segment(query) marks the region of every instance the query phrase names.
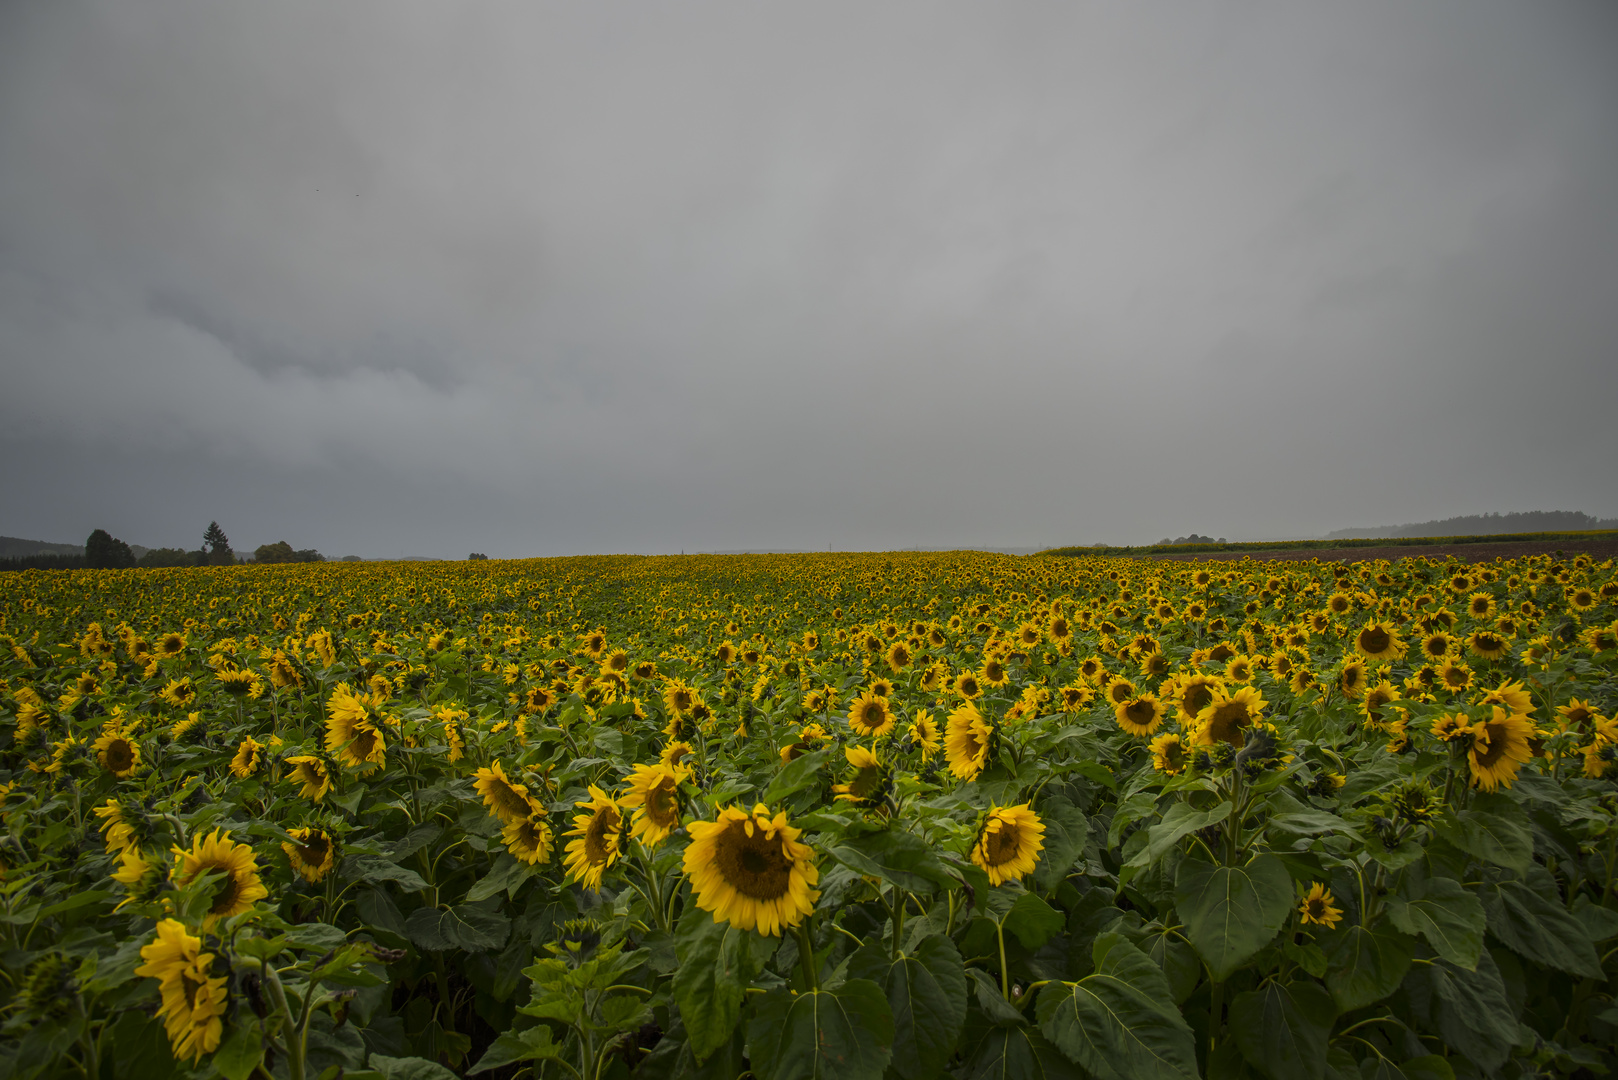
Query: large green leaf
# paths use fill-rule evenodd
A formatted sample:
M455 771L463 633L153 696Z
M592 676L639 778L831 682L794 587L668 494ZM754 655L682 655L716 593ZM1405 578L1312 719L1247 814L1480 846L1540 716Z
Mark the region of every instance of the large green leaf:
M1521 956L1539 965L1581 976L1602 980L1604 976L1599 958L1584 926L1558 903L1518 881L1486 882L1480 889L1489 932Z
M1230 1028L1244 1057L1274 1080L1321 1080L1325 1068L1329 1036L1338 1011L1329 991L1315 983L1302 981L1284 985L1272 981L1255 990L1235 996L1230 1005Z
M1375 931L1352 925L1328 949L1327 986L1341 1011L1348 1012L1380 1000L1394 992L1410 968L1415 940L1407 935L1379 928Z
M1387 909L1390 922L1403 933L1422 936L1439 956L1469 970L1475 970L1483 945L1486 921L1481 901L1457 881L1442 877L1429 879L1418 896L1408 900L1398 896L1389 897Z
M419 891L427 888L427 883L417 873L378 855L361 854L347 857L342 864L342 876L349 881L375 884L386 881L397 883L407 891Z
M879 1080L891 1060L895 1023L883 990L867 979L850 979L835 990L816 990L798 995L781 988L758 997L747 1031L747 1049L753 1072L762 1080Z
M498 949L506 943L511 922L504 916L469 903L446 909L426 907L412 912L405 922L405 932L410 941L423 950L434 951L464 950L470 952L482 952Z
M371 1054L367 1063L370 1069L375 1070L388 1080L456 1080L455 1074L441 1064L419 1057L398 1058L376 1054Z
M1094 947L1095 971L1070 988L1060 984L1042 991L1037 1004L1041 1032L1071 1059L1093 1073L1105 1075L1109 1070L1135 1080L1196 1080L1198 1073L1193 1035L1173 1001L1170 988L1159 967L1122 935L1108 932L1097 937Z
M1525 815L1513 804L1496 804L1502 812L1478 809L1463 810L1452 819L1439 821L1439 833L1452 845L1486 863L1502 866L1521 872L1527 869L1533 859L1533 834Z
M949 887L956 879L927 842L915 834L897 828L850 837L826 849L832 856L859 873L883 878L900 888L914 893L929 894L938 886Z
M504 891L514 894L517 888L537 871L537 867L516 859L503 851L488 874L474 883L464 898L469 902L481 901Z
M1083 1071L1053 1046L1035 1028L969 1023L965 1039L966 1076L973 1080L1091 1080ZM1110 1071L1096 1074L1097 1080L1113 1080L1118 1074Z
M676 930L675 947L679 961L672 987L693 1055L701 1062L728 1043L738 1021L747 986L773 952L776 942L753 931L743 931L726 922L718 922L694 903L688 904Z
M1207 810L1199 810L1184 802L1180 802L1171 807L1160 822L1150 827L1148 843L1125 864L1127 869L1141 870L1159 860L1178 844L1186 835L1224 820L1229 816L1233 805L1226 800Z
M473 1067L467 1070L468 1075L520 1062L557 1058L561 1057L562 1047L555 1042L550 1027L544 1024L537 1024L520 1032L510 1032L500 1035Z
M848 978L870 980L884 991L894 1019L892 1071L905 1080L932 1080L943 1068L961 1034L967 1011L967 980L958 949L948 937L936 933L919 941L913 950L894 959L878 943L864 946L851 958L847 971Z
M1181 864L1175 882L1176 907L1187 929L1187 937L1208 966L1215 981L1223 981L1274 938L1292 909L1292 882L1281 861L1271 854L1261 854L1242 867L1219 867L1203 859L1188 857Z
M1052 889L1059 885L1075 862L1083 853L1089 839L1089 826L1085 815L1064 795L1051 795L1041 800L1037 810L1045 829L1042 839L1043 847L1033 879L1034 886L1043 889Z
M773 805L786 797L816 782L821 769L830 755L830 751L821 750L803 754L783 767L772 780L764 792L761 801Z
M1004 930L1015 937L1023 946L1031 950L1036 950L1043 946L1051 937L1062 929L1064 922L1063 916L1035 893L1022 893L1014 902L1001 920Z
M1405 985L1414 1010L1440 1033L1446 1044L1460 1052L1485 1071L1492 1072L1505 1062L1515 1042L1518 1023L1511 1009L1502 977L1489 951L1482 951L1474 971L1442 959L1418 966Z

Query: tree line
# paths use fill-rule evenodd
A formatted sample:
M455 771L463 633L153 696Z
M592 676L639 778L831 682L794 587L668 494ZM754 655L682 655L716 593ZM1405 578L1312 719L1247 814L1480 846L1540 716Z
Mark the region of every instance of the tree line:
M143 567L175 567L231 565L241 562L269 564L325 561L325 557L315 549L294 549L284 540L259 546L250 558L240 556L232 549L228 536L215 520L208 525L199 549L157 548L147 550L137 558L129 544L100 528L94 530L86 540L83 555L39 554L0 559L0 571L35 569L109 569Z

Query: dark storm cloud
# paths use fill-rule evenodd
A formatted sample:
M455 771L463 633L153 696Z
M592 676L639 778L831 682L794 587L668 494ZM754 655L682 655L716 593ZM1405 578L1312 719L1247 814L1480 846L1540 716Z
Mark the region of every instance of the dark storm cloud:
M275 539L373 555L1149 541L1166 534L1315 535L1339 526L1557 506L1618 514L1610 404L1618 383L1618 214L1618 19L1608 4L797 5L68 4L31 0L0 10L0 429L7 460L2 533L71 540L102 524L136 543L192 545L212 517L243 547Z

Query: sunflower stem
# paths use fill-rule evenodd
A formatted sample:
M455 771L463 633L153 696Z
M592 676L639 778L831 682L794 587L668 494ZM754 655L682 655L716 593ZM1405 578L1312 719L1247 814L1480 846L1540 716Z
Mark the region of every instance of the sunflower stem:
M795 931L799 946L800 967L807 989L812 992L819 989L812 939L809 930L809 919L807 918L797 924Z

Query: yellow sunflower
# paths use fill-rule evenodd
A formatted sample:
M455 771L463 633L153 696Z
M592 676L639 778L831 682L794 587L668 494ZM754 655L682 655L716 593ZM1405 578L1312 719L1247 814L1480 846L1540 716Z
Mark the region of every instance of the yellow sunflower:
M247 910L258 900L269 896L268 891L261 882L252 848L248 845L232 842L224 831L216 828L208 837L195 835L190 851L176 846L171 849L177 861L170 876L181 886L188 885L203 873L218 872L224 876L215 886L214 898L204 918L205 931L221 918L227 918Z
M789 825L784 811L772 817L764 804L756 805L751 814L735 806L720 811L715 822L694 821L687 827L692 839L684 854L683 868L692 885L697 906L741 930L755 930L767 936L778 936L786 929L796 927L812 910L820 894L814 887L819 879L812 848L798 841L802 831Z
M1331 929L1341 920L1343 912L1334 906L1335 898L1326 886L1319 882L1315 882L1303 898L1298 909L1301 923L1307 925L1312 924Z
M1501 706L1509 713L1525 715L1532 712L1534 707L1530 693L1521 681L1505 681L1495 688L1485 691L1477 700L1476 704Z
M661 763L649 765L636 764L627 782L629 791L617 800L620 806L635 809L631 823L631 834L649 848L656 846L677 828L680 822L680 805L678 787L682 776L674 769Z
M1180 734L1166 733L1153 739L1149 745L1153 760L1153 768L1168 775L1175 775L1184 770L1188 761L1188 753L1186 745Z
M100 736L92 746L103 769L120 779L132 776L140 765L141 755L139 746L123 731L108 731Z
M1109 704L1115 707L1135 697L1136 693L1136 686L1129 680L1117 675L1106 684L1103 694Z
M1357 699L1362 696L1368 681L1365 664L1357 659L1343 664L1336 681L1338 689L1348 698Z
M1477 722L1471 726L1472 744L1468 752L1473 785L1492 792L1499 786L1510 787L1522 765L1533 757L1529 739L1536 737L1534 726L1525 715L1509 713L1498 705L1493 705L1491 719Z
M288 857L291 866L307 883L314 884L320 882L333 869L336 847L335 840L321 828L307 827L288 830L288 835L294 838L293 842L284 842L280 845Z
M952 711L947 720L944 744L946 759L952 774L963 780L975 780L987 763L994 739L994 729L985 719L972 702L966 701Z
M943 745L938 725L932 714L924 711L916 714L908 730L908 736L911 741L921 752L923 762L928 761Z
M955 693L968 701L974 700L982 694L982 684L977 675L970 672L964 672L955 679L953 687Z
M325 749L350 766L367 769L385 763L385 740L377 725L378 715L375 710L378 700L375 694L356 694L346 682L335 688L328 702L328 719L326 724Z
M832 786L832 791L836 799L853 803L860 808L874 807L882 803L888 785L889 773L875 753L860 746L850 746L845 749L846 760L856 770L854 775L848 782Z
M292 768L284 779L297 781L302 785L299 794L318 804L331 787L331 779L325 764L317 757L310 755L298 755L286 759L286 764Z
M1358 653L1370 660L1395 660L1401 658L1407 650L1405 642L1398 636L1397 631L1385 622L1374 620L1359 630L1355 637L1355 647Z
M507 823L527 817L531 811L529 795L525 785L509 779L497 758L490 767L477 769L474 773L474 789L483 799L491 815Z
M167 684L159 694L160 699L169 704L178 708L182 708L194 701L197 693L190 677L186 676L181 678L172 680Z
M1180 723L1187 726L1194 724L1199 714L1217 695L1225 691L1224 681L1216 676L1194 673L1181 676L1175 683L1172 690L1164 689L1164 693L1172 698L1178 710Z
M531 812L525 817L506 823L502 831L502 837L507 849L517 860L533 865L541 865L549 862L554 846L553 834L548 822L548 815L538 804L532 806Z
M849 705L848 722L852 730L861 737L876 738L884 737L894 726L896 721L886 698L867 691L860 695Z
M161 1000L157 1015L164 1021L174 1057L181 1060L189 1058L195 1063L219 1047L228 999L226 987L228 976L212 976L214 954L201 952L201 939L187 932L183 924L173 919L165 919L157 924L155 941L141 948L141 956L145 963L134 970L134 975L159 979Z
M1043 847L1042 836L1046 828L1027 803L1016 806L1001 808L992 806L979 827L971 852L972 862L986 872L992 885L997 887L1010 880L1018 880L1034 871Z
M617 804L599 788L590 784L588 798L574 804L587 812L573 817L574 828L564 835L578 837L567 844L565 865L576 881L589 889L599 889L604 871L618 860L621 850L623 815Z
M1130 735L1142 737L1149 736L1161 726L1164 720L1162 704L1156 696L1150 693L1145 693L1115 705L1115 717L1119 726Z
M238 778L247 778L257 771L263 745L248 735L240 744L230 764L231 773Z
M1267 703L1255 687L1243 686L1230 693L1222 688L1198 715L1193 742L1199 745L1211 745L1221 741L1239 749L1245 744L1248 731L1260 720L1260 716Z
M1467 646L1471 652L1488 660L1495 660L1510 653L1510 643L1503 635L1488 629L1479 628L1473 630L1466 638Z

